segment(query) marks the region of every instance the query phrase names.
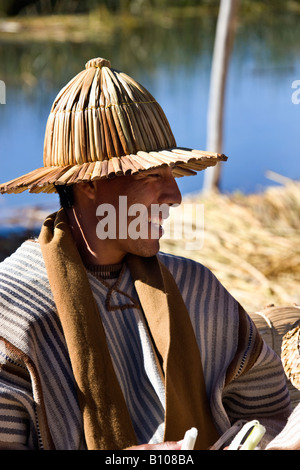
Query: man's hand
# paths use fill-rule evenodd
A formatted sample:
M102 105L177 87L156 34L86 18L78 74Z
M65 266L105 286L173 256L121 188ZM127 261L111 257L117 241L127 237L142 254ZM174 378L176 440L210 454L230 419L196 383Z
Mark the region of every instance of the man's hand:
M127 450L154 450L152 451L159 450L167 450L165 451L172 450L181 450L182 441L177 442L175 441L167 441L169 442L165 442L157 444L146 444L134 446L124 449Z

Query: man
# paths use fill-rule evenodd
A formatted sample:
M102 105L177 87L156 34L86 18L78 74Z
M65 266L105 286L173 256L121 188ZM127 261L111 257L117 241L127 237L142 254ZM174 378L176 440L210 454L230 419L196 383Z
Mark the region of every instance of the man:
M237 420L258 418L269 427L269 422L282 428L289 409L289 397L280 360L264 343L247 314L206 268L190 260L159 253L159 239L162 233L161 225L169 207L181 203L181 196L173 176L189 175L227 158L222 155L178 148L164 113L149 92L128 76L111 68L108 61L98 58L87 62L86 67L59 94L54 102L46 128L43 167L0 186L0 192L18 192L28 188L31 192L59 192L62 208L44 222L38 241L27 241L1 265L0 333L1 337L0 414L0 439L3 447L46 449L180 449L185 431L193 426L199 430L195 449L207 449ZM128 209L124 214L124 197Z

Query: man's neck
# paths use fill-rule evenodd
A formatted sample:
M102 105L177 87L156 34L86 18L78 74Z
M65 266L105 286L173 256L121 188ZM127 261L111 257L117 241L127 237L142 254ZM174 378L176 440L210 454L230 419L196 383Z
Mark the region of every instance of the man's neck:
M69 225L78 250L85 265L93 266L116 265L121 264L125 255L122 253L117 252L111 248L111 244L109 239L105 240L99 240L96 234L96 230L92 230L88 228L94 225L87 223L84 219L77 215L77 211L73 208L67 211L66 211L69 222Z
M92 274L96 277L102 279L114 279L118 278L123 265L122 263L118 263L120 264L99 265L86 265L86 269Z

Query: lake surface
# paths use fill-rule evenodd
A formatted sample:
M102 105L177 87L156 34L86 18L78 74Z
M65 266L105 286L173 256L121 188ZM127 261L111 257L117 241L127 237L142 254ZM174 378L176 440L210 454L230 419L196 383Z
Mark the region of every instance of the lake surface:
M84 68L85 62L90 58L100 56L110 59L114 68L123 70L146 86L162 106L169 120L178 145L206 150L206 125L211 61L215 29L215 18L182 20L175 25L166 24L128 31L120 31L109 38L81 43L69 41L65 42L0 42L0 79L6 83L6 105L0 105L0 181L4 182L42 166L43 141L46 122L53 100L60 89L77 73ZM283 20L278 18L275 24L248 24L239 26L237 33L228 76L225 114L223 151L230 159L222 167L221 189L225 192L243 191L247 193L260 191L270 184L277 184L265 177L268 170L293 179L300 179L299 149L300 105L292 103L293 82L300 79L300 32L297 18L289 18ZM18 195L0 195L0 212L25 205L57 206L56 195L31 194L25 192ZM184 194L201 191L203 182L203 172L195 176L178 179L180 189Z

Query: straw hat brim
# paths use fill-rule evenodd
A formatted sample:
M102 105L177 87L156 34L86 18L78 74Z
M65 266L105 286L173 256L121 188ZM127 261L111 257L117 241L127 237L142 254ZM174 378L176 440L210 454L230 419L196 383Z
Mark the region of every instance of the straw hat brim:
M228 160L226 156L222 154L184 148L176 147L167 149L151 151L150 152L140 151L136 153L119 157L115 157L101 161L87 162L82 164L62 166L44 166L0 185L0 193L18 193L28 190L32 193L41 193L39 192L51 193L56 192L56 185L69 185L82 182L95 181L95 180L136 173L163 166L167 166L171 167L175 177L194 175L199 171L215 165L219 162Z

